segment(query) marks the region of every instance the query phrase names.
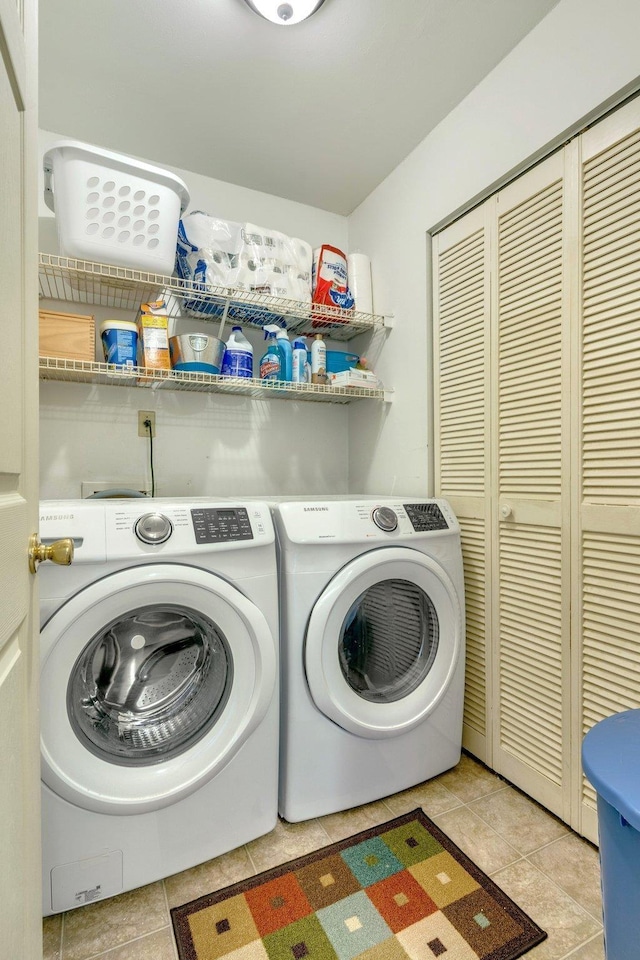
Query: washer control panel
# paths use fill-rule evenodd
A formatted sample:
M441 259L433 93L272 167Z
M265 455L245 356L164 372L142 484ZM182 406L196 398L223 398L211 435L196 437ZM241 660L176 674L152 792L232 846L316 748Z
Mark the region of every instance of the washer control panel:
M155 512L145 514L138 519L134 526L135 533L139 540L148 544L160 544L168 540L174 530L171 522L165 515Z
M448 524L442 512L436 503L414 503L412 504L403 504L405 510L414 530L420 532L448 529Z
M213 543L254 539L247 508L203 508L191 509L191 513L196 543Z
M47 544L63 537L72 537L75 547L74 562L77 568L84 563L100 563L130 559L140 563L149 558L166 562L179 557L200 558L212 563L215 556L237 551L248 551L246 560L247 570L253 570L254 556L261 565L267 560L255 550L274 542L275 536L269 505L263 501L213 500L203 498L181 499L157 498L146 502L140 498L107 500L42 501L40 512L40 539ZM47 571L47 580L53 584L54 578ZM68 574L68 567L61 568L59 572Z

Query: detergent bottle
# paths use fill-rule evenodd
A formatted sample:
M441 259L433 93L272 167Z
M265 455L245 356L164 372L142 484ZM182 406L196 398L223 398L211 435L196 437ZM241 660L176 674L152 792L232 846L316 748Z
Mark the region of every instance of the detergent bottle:
M304 339L300 338L296 338L293 343L292 356L292 381L296 383L305 383L307 380L307 349Z
M282 366L280 379L288 382L292 382L292 348L285 328L279 328L276 337L281 351L282 359Z
M233 326L231 334L227 341L221 371L222 375L253 378L253 348L250 342L243 334L241 326Z
M314 384L328 384L328 377L326 369L326 348L322 334L316 334L312 343L311 354L311 382Z
M260 379L278 380L282 379L283 358L282 351L277 338L277 333L281 328L274 325L266 325L264 328L267 342L266 349L260 361Z

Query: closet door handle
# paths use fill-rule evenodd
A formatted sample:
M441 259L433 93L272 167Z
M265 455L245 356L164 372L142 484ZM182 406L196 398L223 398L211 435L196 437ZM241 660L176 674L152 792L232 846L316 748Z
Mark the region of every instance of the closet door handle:
M501 519L506 520L513 516L513 510L511 505L506 503L500 506L500 515Z

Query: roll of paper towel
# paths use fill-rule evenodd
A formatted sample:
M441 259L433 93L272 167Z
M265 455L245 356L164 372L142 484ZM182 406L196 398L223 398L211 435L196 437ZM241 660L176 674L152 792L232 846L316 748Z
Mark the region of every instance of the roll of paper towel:
M347 256L348 285L355 302L355 308L357 312L373 313L371 264L368 256L361 253L354 253Z

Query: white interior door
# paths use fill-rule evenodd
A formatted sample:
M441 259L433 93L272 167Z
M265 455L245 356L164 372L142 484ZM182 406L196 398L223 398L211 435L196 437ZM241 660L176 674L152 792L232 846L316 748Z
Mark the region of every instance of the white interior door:
M40 889L40 842L38 716L38 657L33 576L28 573L27 554L29 535L37 530L37 414L38 392L37 365L37 225L36 4L34 0L0 0L0 328L2 332L2 356L0 436L0 721L0 925L3 956L31 960L41 956Z

